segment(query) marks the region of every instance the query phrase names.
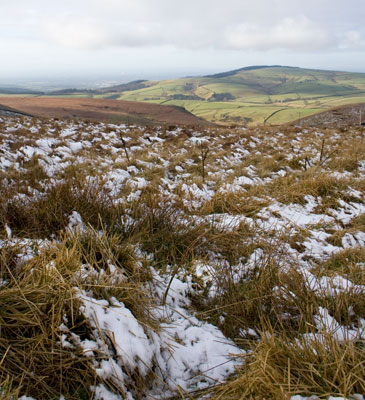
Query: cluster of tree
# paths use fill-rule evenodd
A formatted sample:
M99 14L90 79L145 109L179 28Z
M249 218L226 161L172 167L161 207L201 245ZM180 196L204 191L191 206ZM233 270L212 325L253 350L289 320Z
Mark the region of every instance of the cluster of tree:
M227 92L228 93L214 93L209 99L209 101L227 101L234 100L235 98L232 94Z
M38 95L42 95L45 93L41 91L32 90L23 88L19 88L15 87L14 88L10 87L5 87L7 88L0 88L0 93L3 94L11 94L9 95L16 94L21 94Z
M146 87L144 83L147 80L136 80L131 82L110 87L102 88L97 90L98 93L109 93L131 91L141 89Z
M187 95L179 94L175 94L171 96L172 101L173 100L202 100L202 98L198 96L194 95Z
M79 89L73 88L69 88L67 89L63 89L55 91L48 92L47 95L56 96L65 96L75 94L89 94L91 95L95 93L95 91L87 89Z

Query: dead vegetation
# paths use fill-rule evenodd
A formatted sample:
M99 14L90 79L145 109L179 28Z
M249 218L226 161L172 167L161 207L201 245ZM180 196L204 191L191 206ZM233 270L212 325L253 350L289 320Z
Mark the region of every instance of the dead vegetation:
M193 115L185 110L178 107L166 106L155 104L129 101L81 98L39 97L1 97L1 104L20 112L24 112L34 116L46 118L56 118L83 119L95 121L103 121L111 123L122 123L146 125L173 125L171 124L206 126L211 125L208 122Z
M46 399L60 398L77 399L93 398L95 385L103 384L114 394L126 399L128 390L136 399L148 397L147 379L155 379L157 367L151 364L146 374L137 368L129 370L124 383L97 375L95 365L107 358L99 348L91 359L80 343L70 341L74 334L89 341L96 330L81 311L80 293L91 293L96 301L122 302L148 332L159 332L159 322L152 312L156 299L151 292L154 274L168 274L170 282L176 277L190 284L189 296L197 316L217 326L240 347L242 365L226 384L221 382L203 393L181 394L180 398L198 398L203 395L213 399L289 399L295 395L327 397L331 395L349 396L365 393L364 358L364 204L364 146L362 129L354 128L342 132L330 126L320 130L295 127L242 129L217 129L187 132L180 128L142 130L136 127L85 123L65 125L63 121L43 121L21 118L10 122L0 121L1 168L0 207L1 237L0 260L0 398L10 399L25 395ZM112 331L103 337L105 347L110 354L116 353ZM340 338L339 333L357 331L351 336ZM330 315L336 328L326 325ZM164 300L171 287L166 286ZM66 336L70 346L63 345Z

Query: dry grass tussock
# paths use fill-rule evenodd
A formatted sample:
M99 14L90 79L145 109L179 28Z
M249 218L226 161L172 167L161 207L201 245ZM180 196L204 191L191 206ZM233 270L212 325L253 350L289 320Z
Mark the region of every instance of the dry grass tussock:
M273 332L267 331L259 343L252 343L252 350L244 359L244 367L238 374L236 378L217 389L211 399L241 400L246 399L275 399L286 400L297 394L312 396L317 395L325 399L333 393L347 397L354 393L364 393L365 389L364 348L363 344L350 341L340 343L328 334L324 334L320 340L313 340L308 337L294 341L289 337L282 335L278 336Z
M247 351L242 356L243 365L232 380L210 392L210 398L215 400L222 399L289 399L295 395L316 395L324 399L331 395L339 395L347 397L355 393L365 393L365 365L364 340L359 337L355 340L347 338L339 340L334 334L341 328L332 326L330 332L318 324L318 309L325 309L343 326L356 326L364 315L365 306L363 292L351 290L333 295L322 293L315 293L295 268L282 272L275 260L269 258L260 262L256 271L248 272L240 284L233 284L219 275L220 292L212 301L203 301L201 316L221 325L223 332L233 337Z
M143 267L134 253L133 248L116 236L110 236L105 233L101 236L92 230L87 234L65 234L61 242L37 249L37 255L19 268L11 268L12 249L1 249L2 278L8 282L0 291L0 321L1 329L0 346L2 357L0 365L0 382L5 382L2 386L1 398L11 399L15 395L25 394L44 399L58 398L62 394L69 399L88 399L92 397L91 387L101 382L113 388L117 385L113 382L104 382L96 373L92 360L81 346L65 346L63 337L75 334L84 339L92 339L93 329L80 310L80 300L77 291L93 292L94 298L107 299L116 298L127 306L140 321L153 329L157 329L156 323L149 314L150 296L143 288L143 284L151 279L149 268ZM143 391L144 379L136 371L130 381L134 383L136 393ZM115 268L123 271L124 280L116 282L113 272ZM105 346L112 350L113 344L105 337ZM106 356L101 353L98 357L102 360Z

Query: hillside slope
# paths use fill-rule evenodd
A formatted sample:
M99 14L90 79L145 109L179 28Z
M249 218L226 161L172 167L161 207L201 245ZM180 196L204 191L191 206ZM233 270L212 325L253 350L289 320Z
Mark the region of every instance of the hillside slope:
M343 128L351 126L359 125L363 125L365 122L365 106L364 102L359 104L349 104L323 111L317 114L313 115L291 122L291 124L298 124L304 126L311 126L322 127L334 125Z
M170 124L193 125L209 125L209 123L195 116L187 111L183 108L175 106L166 106L129 101L121 101L100 99L78 98L50 97L0 97L0 107L6 110L10 108L15 111L40 117L51 118L88 119L94 121L102 121L112 123L131 123L143 125Z
M182 106L194 114L213 122L228 124L236 123L241 124L255 124L259 123L278 124L294 120L301 116L305 116L319 112L325 109L344 104L365 102L365 74L305 69L293 67L269 66L244 67L236 70L209 76L162 81L158 82L148 81L139 82L139 86L145 86L136 90L121 90L116 97L117 87L103 89L103 93L95 94L95 96L107 96L113 93L113 97L125 100L142 101Z

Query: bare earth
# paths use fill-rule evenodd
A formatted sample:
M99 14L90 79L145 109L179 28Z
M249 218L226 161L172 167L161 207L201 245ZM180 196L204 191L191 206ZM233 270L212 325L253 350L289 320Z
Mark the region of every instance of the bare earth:
M0 100L0 106L6 109L10 108L13 110L39 117L52 118L86 119L94 121L101 121L111 123L128 123L146 125L166 124L189 125L210 125L208 122L195 116L184 109L180 107L138 102L103 99L73 98L47 97L2 97Z

